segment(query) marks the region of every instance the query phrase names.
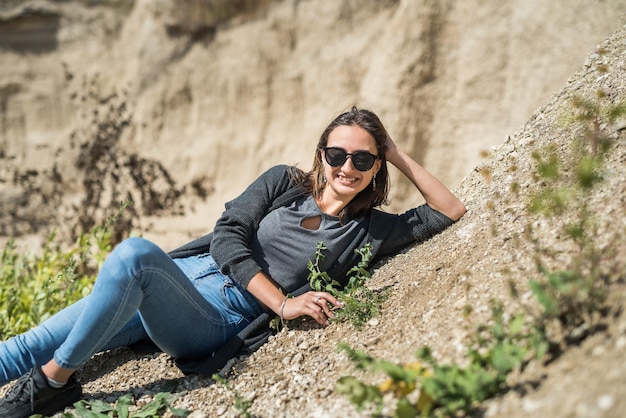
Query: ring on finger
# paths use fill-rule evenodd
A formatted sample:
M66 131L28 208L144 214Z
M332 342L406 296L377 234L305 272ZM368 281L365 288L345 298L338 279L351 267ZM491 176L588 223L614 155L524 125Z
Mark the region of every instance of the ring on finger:
M318 304L321 298L321 296L317 296L316 300L315 301L316 304Z

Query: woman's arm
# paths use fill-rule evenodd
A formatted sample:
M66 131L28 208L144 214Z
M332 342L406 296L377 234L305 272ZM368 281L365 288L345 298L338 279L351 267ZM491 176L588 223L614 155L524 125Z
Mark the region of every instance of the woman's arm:
M460 219L466 211L466 209L462 202L453 194L438 180L419 164L409 156L398 148L392 139L388 137L386 145L386 160L400 170L416 187L422 195L429 206L447 216L454 221Z
M264 305L280 316L283 319L294 319L303 315L309 316L322 325L328 325L328 319L334 317L330 308L330 304L337 306L343 306L338 300L328 293L311 291L294 298L286 298L273 281L266 275L262 272L258 272L250 281L246 289Z
M210 249L211 254L223 272L245 288L252 277L261 270L254 258L249 247L249 243L263 218L278 198L292 188L287 166L276 166L269 169L255 180L244 192L234 199L226 203L224 212L217 222L213 231Z

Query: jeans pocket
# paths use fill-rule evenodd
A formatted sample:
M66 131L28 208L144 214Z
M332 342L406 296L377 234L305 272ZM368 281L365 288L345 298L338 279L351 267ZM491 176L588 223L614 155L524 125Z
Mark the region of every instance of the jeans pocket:
M219 267L210 254L205 255L193 256L185 258L174 259L174 261L177 265L190 280L200 279L213 274L219 273Z
M224 283L222 290L222 295L224 299L224 302L228 309L240 315L242 320L245 318L246 320L251 321L261 313L260 305L252 295L242 288L229 278L227 278Z

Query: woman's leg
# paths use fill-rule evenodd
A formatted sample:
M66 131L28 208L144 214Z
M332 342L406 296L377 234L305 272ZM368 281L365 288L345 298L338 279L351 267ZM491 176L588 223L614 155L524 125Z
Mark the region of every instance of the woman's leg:
M34 413L50 415L79 400L83 392L72 373L103 347L108 347L122 335L121 331L130 325L136 328L136 318L149 337L164 351L178 358L192 358L210 355L262 311L255 299L220 272L212 257L194 257L176 262L155 245L143 239L135 238L122 242L105 261L91 294L75 308L65 312L67 319L55 337L47 335L46 349L41 350L42 355L49 351L52 340L61 341L63 333L67 335L49 361L40 368L34 367L20 378L0 402L0 416L26 416ZM196 270L199 266L201 273L188 278L184 271Z
M41 365L47 363L53 356L54 351L64 342L85 305L89 304L90 296L87 296L52 316L38 326L22 334L15 336L0 344L0 386L26 373L37 364ZM122 347L147 338L144 328L138 313L99 351Z
M209 276L201 280L210 284L202 291L198 291L192 282L170 257L153 243L141 238L131 238L121 243L106 260L97 279L88 303L84 307L66 339L54 353L54 361L63 368L75 370L112 339L138 310L146 332L160 349L177 358L190 358L208 355L223 344L253 319L254 312L248 318L231 308L241 302L237 295L233 296L225 276L221 275L215 264L211 267Z
M220 273L219 267L209 255L173 260L178 267L172 266L172 260L153 244L141 239L130 239L119 245L104 265L93 293L50 318L38 327L0 344L0 385L26 373L36 364L46 364L61 345L76 344L83 348L80 361L89 357L95 346L95 352L126 346L149 337L144 326L144 321L148 326L152 337L163 350L177 357L184 358L202 357L208 355L263 311L253 297ZM160 270L159 264L167 265L160 274L167 277L167 271L173 271L178 278L173 281L185 289L182 302L169 290L151 292L157 295L149 299L142 309L142 315L136 309L130 320L113 337L100 346L96 343L85 344L79 341L81 336L90 340L92 333L101 336L100 343L108 338L97 328L105 324L104 319L111 315L101 313L100 302L112 300L106 290L111 284L111 276L125 277L121 270L127 269L139 274L142 264L148 264L147 270ZM86 306L88 310L80 326L81 332L75 331L73 339L67 339ZM89 331L88 322L95 322L94 330ZM175 331L189 330L178 338ZM191 283L199 292L190 288L186 283ZM209 321L197 321L208 315ZM72 366L79 364L72 360ZM136 259L146 259L141 263ZM118 272L113 275L112 268ZM203 313L198 315L197 308ZM182 269L183 277L178 270ZM198 339L194 344L189 342Z

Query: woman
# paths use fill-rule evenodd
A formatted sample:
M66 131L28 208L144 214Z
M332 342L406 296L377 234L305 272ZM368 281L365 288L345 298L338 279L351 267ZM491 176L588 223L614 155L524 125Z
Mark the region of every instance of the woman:
M359 260L355 250L371 242L373 257L393 254L408 245L425 240L449 226L466 212L465 207L447 188L395 145L375 113L355 107L336 118L321 135L312 169L308 174L288 166L276 166L264 173L238 197L227 204L212 233L168 254L143 238L130 238L121 243L105 261L90 295L62 311L39 326L0 345L0 384L22 376L0 402L0 416L24 417L34 413L51 414L78 400L82 393L73 373L96 352L128 345L147 339L178 360L203 358L217 350L259 316L269 312L288 320L307 315L324 326L333 315L332 308L342 306L330 293L311 291L307 284L307 261L313 257L317 243L323 242L328 249L320 267L341 283L345 283L347 271ZM390 214L374 209L385 201L388 191L387 161L398 168L418 189L427 203L400 215Z

